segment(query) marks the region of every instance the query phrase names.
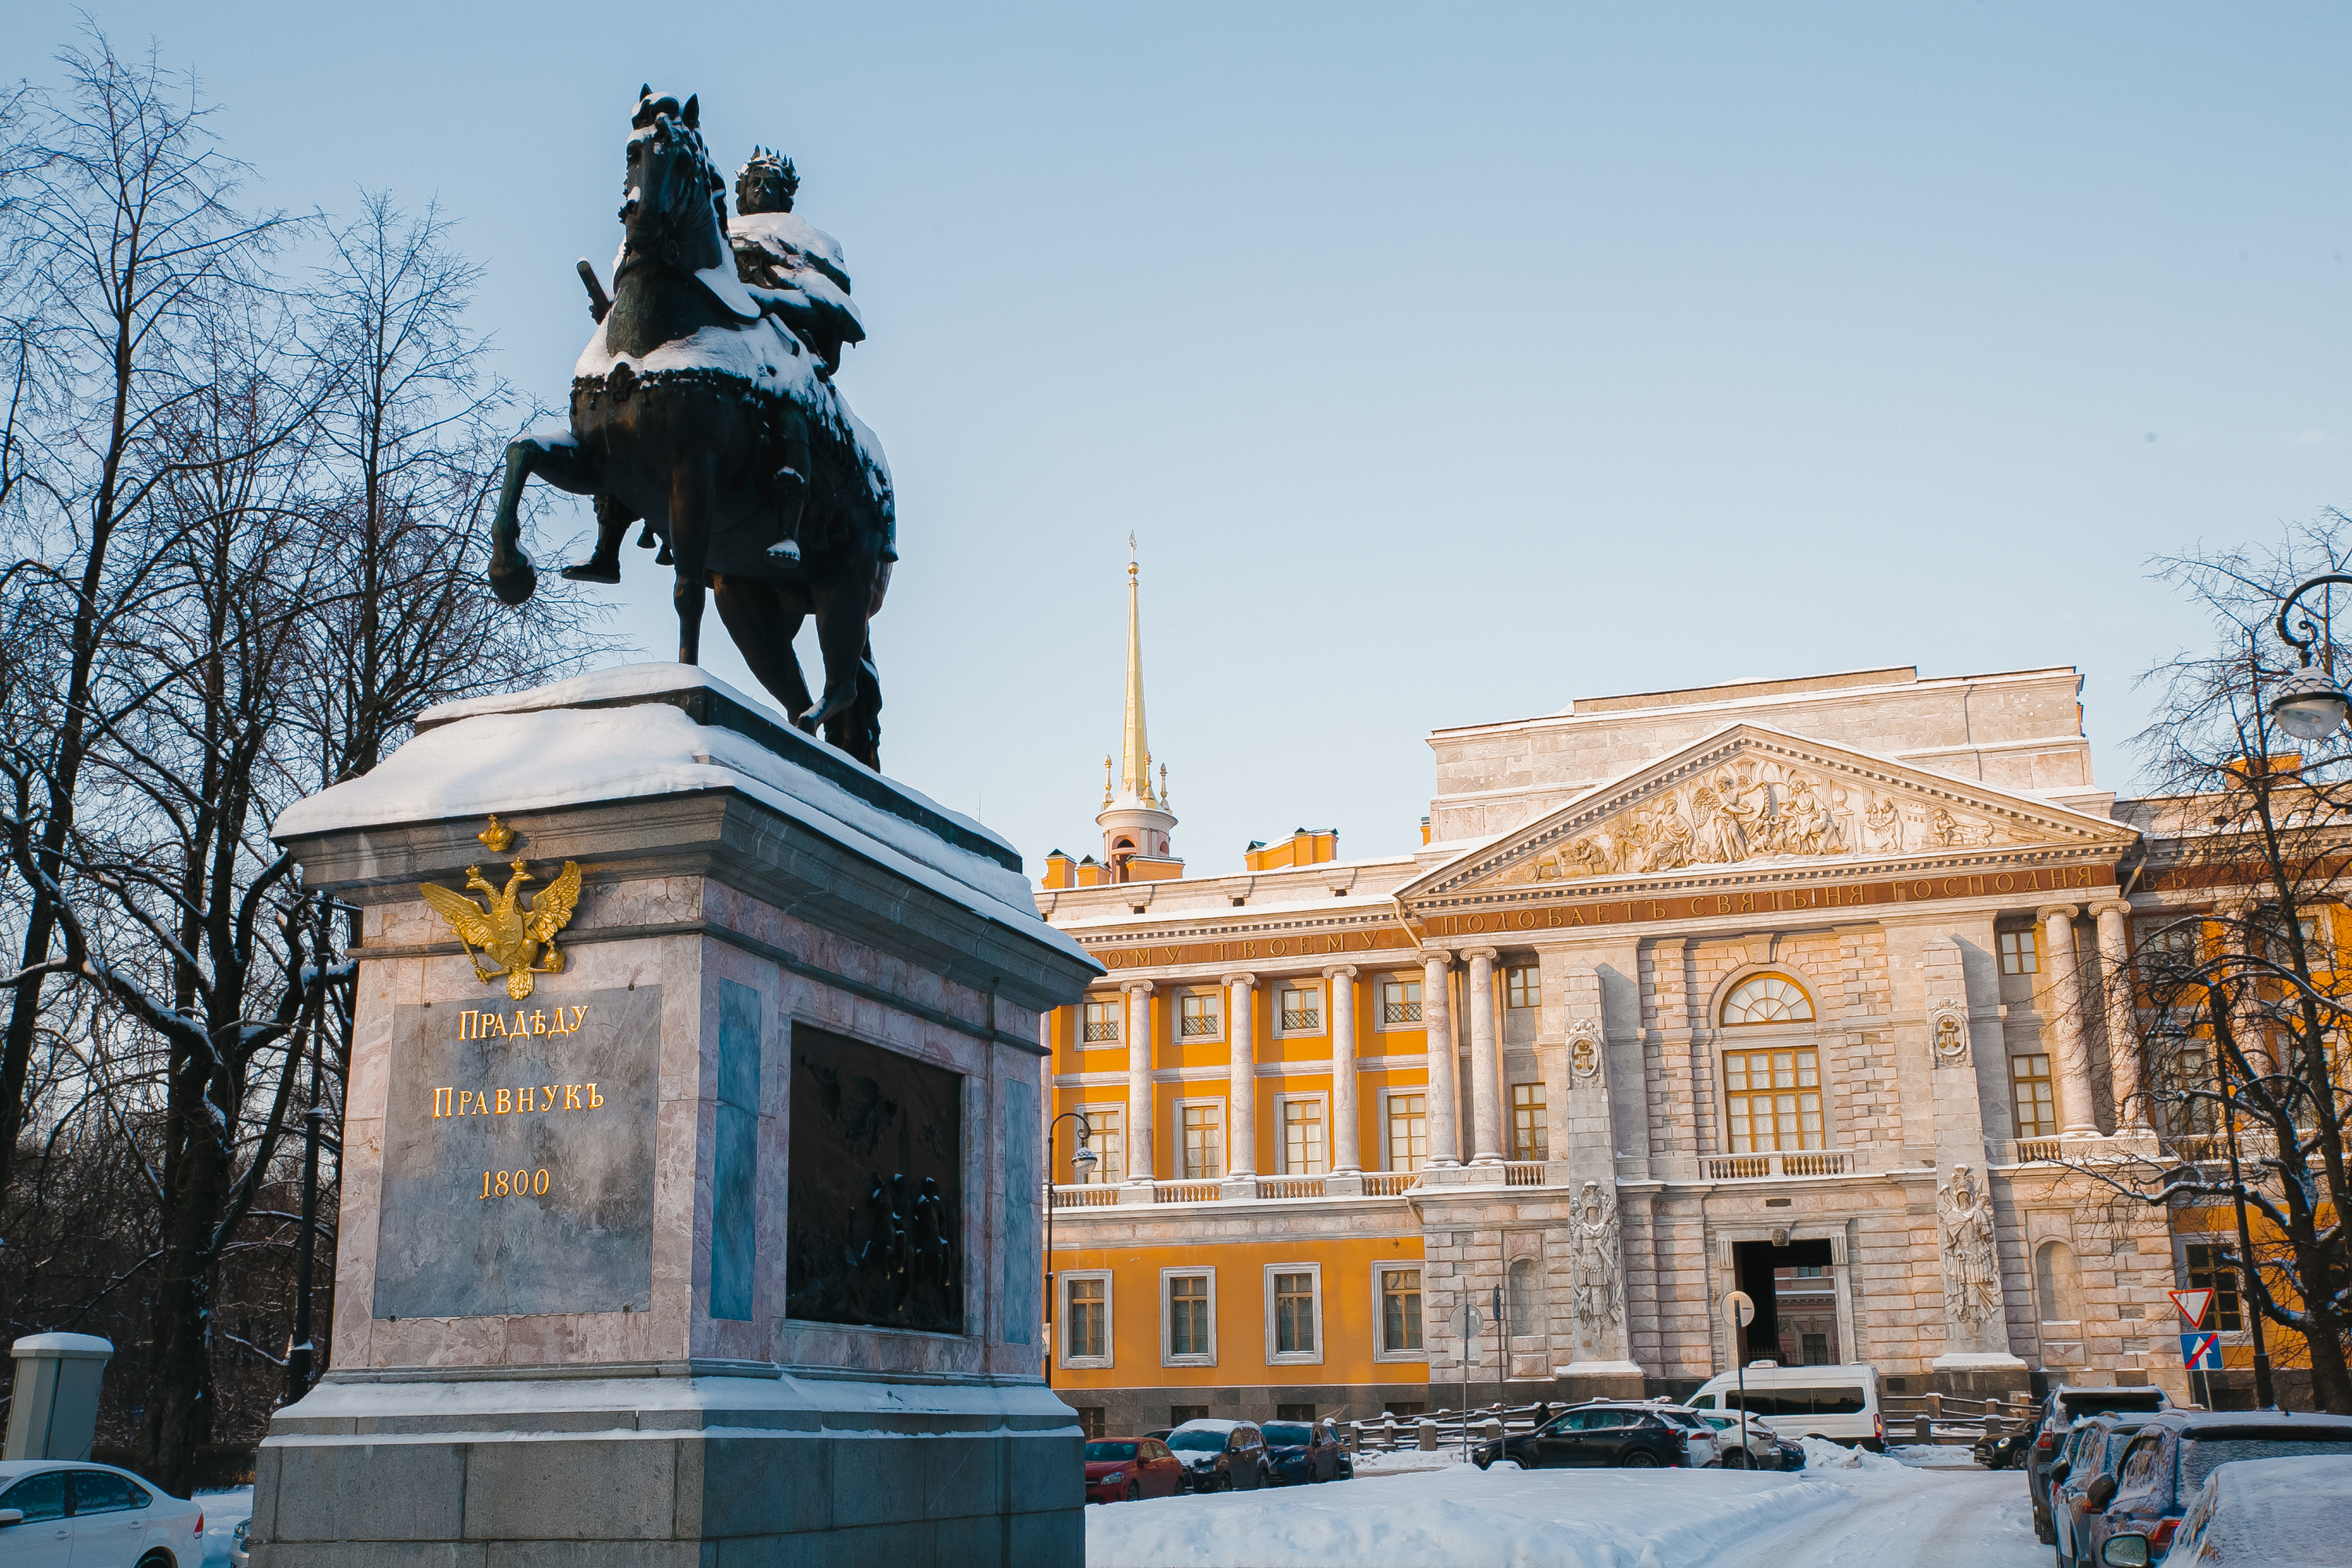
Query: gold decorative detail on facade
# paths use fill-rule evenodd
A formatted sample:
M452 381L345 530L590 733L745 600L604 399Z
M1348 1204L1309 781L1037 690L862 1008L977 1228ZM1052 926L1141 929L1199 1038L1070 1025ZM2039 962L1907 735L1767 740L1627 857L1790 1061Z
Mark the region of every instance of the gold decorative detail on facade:
M575 862L566 860L557 877L533 898L527 912L520 904L521 884L533 879L524 859L517 858L510 865L511 875L502 891L483 879L478 866L467 867L467 889L485 895L485 904L435 884L419 884L420 895L445 919L473 961L478 979L487 984L503 973L510 998L520 1001L531 994L534 973L561 973L565 957L555 946L555 937L569 922L580 900L581 872ZM511 833L491 819L494 829L510 840Z
M501 822L494 813L488 816L488 826L476 836L492 854L503 854L511 845L515 837L512 829Z

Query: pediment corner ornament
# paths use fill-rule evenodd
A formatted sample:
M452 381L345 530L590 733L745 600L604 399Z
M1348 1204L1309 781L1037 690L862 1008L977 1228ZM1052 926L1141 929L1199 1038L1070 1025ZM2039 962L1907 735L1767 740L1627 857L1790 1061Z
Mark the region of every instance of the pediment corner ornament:
M1967 1067L1971 1059L1968 1016L1964 1004L1949 999L1937 999L1929 1005L1928 1014L1934 1066L1940 1068Z

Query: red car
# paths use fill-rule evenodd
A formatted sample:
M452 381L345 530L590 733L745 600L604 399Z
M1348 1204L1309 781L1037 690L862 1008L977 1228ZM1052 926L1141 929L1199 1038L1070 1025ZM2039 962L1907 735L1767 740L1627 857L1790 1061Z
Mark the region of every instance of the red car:
M1085 1498L1087 1502L1111 1502L1175 1495L1182 1482L1182 1467L1162 1442L1150 1438L1092 1439L1085 1444Z

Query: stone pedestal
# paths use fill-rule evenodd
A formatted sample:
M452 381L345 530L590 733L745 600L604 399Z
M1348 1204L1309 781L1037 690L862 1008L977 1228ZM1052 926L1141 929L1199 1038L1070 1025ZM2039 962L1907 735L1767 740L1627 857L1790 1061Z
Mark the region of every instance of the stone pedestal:
M641 666L427 713L416 737L370 775L302 802L276 825L307 879L364 908L330 1368L311 1394L277 1415L258 1462L252 1534L262 1568L320 1564L1053 1563L1082 1562L1080 1433L1040 1376L1038 1013L1076 1000L1099 967L1035 917L1018 854L996 837L802 735L695 668ZM527 984L480 973L418 884L503 892L562 901L566 862L579 868L577 908Z

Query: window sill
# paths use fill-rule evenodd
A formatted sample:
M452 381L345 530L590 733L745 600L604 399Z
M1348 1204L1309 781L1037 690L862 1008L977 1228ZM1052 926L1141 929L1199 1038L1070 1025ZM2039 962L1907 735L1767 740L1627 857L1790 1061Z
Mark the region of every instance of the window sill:
M1267 1357L1268 1365L1310 1364L1315 1365L1323 1364L1324 1357L1320 1352L1276 1352Z
M1428 1364L1428 1353L1425 1350L1385 1351L1376 1352L1372 1359L1377 1363L1407 1363Z
M1170 1368L1213 1367L1217 1364L1214 1354L1203 1355L1163 1355L1160 1365Z
M1067 1357L1056 1363L1057 1369L1073 1371L1092 1370L1113 1370L1115 1364L1110 1357Z

